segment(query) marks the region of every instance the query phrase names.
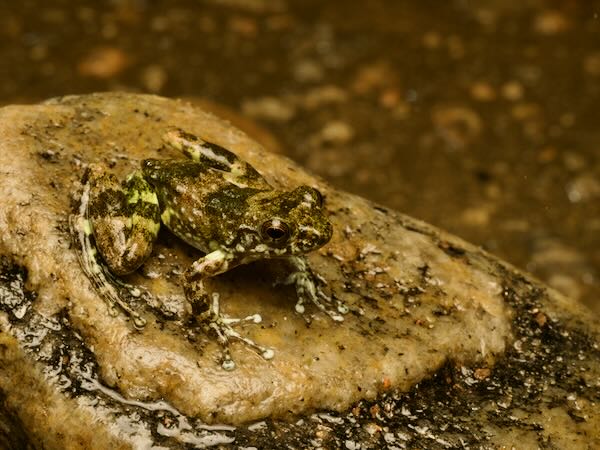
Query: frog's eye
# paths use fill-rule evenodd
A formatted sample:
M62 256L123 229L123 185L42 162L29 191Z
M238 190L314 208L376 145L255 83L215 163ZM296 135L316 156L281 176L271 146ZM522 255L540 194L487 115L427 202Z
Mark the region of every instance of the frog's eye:
M281 244L285 242L289 239L290 235L290 230L288 225L279 219L272 219L263 223L261 227L261 233L264 239L273 243Z

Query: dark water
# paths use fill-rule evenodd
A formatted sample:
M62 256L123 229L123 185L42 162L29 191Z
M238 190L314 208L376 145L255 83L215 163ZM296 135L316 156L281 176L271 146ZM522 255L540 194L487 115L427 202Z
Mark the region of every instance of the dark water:
M33 102L53 96L107 90L150 92L168 96L206 99L247 115L272 133L285 153L336 185L439 226L480 245L600 311L600 2L595 0L371 1L367 2L258 0L142 1L43 1L0 2L0 103Z

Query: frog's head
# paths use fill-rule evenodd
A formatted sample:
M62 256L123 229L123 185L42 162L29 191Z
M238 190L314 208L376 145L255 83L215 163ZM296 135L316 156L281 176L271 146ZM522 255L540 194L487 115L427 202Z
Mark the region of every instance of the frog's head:
M261 240L262 247L272 256L301 255L322 247L332 238L332 225L324 214L322 206L322 197L319 191L309 186L301 186L292 191L271 191L270 195L261 198L257 209L260 213L256 224Z

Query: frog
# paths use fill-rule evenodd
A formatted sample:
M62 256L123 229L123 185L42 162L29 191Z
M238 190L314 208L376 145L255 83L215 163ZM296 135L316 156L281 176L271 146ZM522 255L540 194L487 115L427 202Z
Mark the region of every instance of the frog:
M342 322L349 308L343 303L324 292L326 281L310 268L306 255L324 246L332 237L333 227L326 214L321 193L314 187L302 185L290 190L276 189L251 165L226 148L180 129L172 128L163 135L164 144L183 155L178 159L144 159L138 168L121 181L101 163L89 164L84 178L78 212L70 217L72 232L78 244L81 266L100 296L105 299L113 316L123 311L139 330L146 326L146 319L131 306L127 296L142 297L142 290L125 282L123 277L138 270L151 255L160 230L163 226L184 242L204 253L182 274L182 287L190 315L203 330L216 336L222 348L221 367L227 371L236 367L229 348L231 339L239 340L268 360L274 357L274 350L259 344L235 330L239 325L262 323L262 316L257 313L244 318L231 318L220 311L220 293L208 291L204 282L235 267L264 259L284 260L291 270L281 283L295 285L296 297L295 312L306 315L305 303L311 303L335 322Z

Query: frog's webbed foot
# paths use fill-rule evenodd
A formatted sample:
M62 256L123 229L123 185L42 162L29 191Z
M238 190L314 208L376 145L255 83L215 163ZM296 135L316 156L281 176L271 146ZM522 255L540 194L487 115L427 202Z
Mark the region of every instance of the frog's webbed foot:
M289 260L294 270L283 282L283 284L294 284L298 299L294 309L300 314L305 314L305 302L310 301L320 310L336 322L344 321L343 315L348 313L349 309L344 303L336 299L334 300L322 290L322 286L327 284L323 278L313 273L304 257L290 257ZM335 310L333 308L335 303Z
M203 321L207 330L211 330L216 333L218 341L222 345L223 352L221 365L224 370L233 370L235 367L235 363L232 358L230 353L229 346L230 339L237 339L244 343L261 355L264 359L269 360L274 357L274 351L267 347L262 346L250 339L241 335L238 331L234 330L233 326L242 325L246 323L258 324L263 320L259 314L250 315L244 318L230 318L220 313L219 308L219 293L212 293L212 302L209 310L204 315Z

